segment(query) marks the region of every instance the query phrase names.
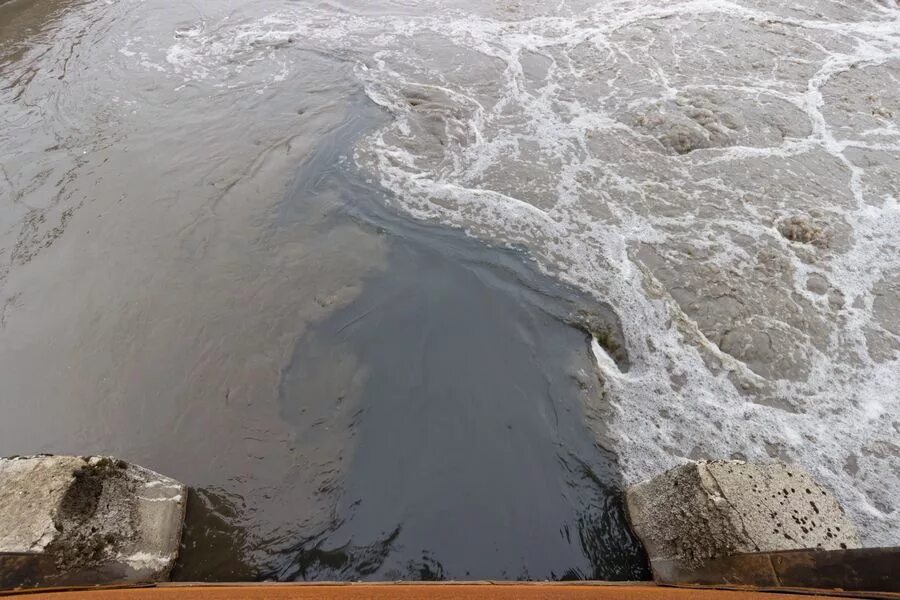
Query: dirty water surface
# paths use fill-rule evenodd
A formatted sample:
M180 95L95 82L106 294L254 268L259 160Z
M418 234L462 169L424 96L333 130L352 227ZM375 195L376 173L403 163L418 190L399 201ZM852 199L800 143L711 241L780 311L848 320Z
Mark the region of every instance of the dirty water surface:
M619 324L611 309L537 273L521 253L489 248L448 229L417 225L385 209L383 199L351 171L327 174L327 167L340 161L339 151L358 134L365 115L377 122L377 110L362 107L306 160L278 211L277 229L291 229L294 221L309 218L303 199L327 196L341 208L331 218L357 227L360 235L378 238L385 249L384 266L354 282L360 288L352 300L308 327L297 340L280 376L277 395L279 415L293 432L286 449L303 468L286 488L263 493L264 508L247 506L247 497L202 488L192 491L184 550L174 575L176 579L356 580L361 579L648 579L644 553L626 525L621 493L622 482L615 455L585 423L585 410L602 394L590 351L590 328L621 337ZM291 493L304 493L309 504L300 515L291 501Z
M0 454L111 454L175 477L192 487L179 579L642 578L649 574L620 512L622 487L694 458L733 458L798 462L836 494L870 546L900 543L900 123L900 9L895 0L713 0L411 1L215 0L174 4L160 0L5 0L0 15Z
M621 341L621 327L609 306L541 274L522 251L487 246L454 229L418 224L389 206L391 194L354 163L355 144L391 118L369 98L340 55L304 52L304 72L275 87L251 80L227 89L200 86L131 64L140 20L100 4L42 4L19 1L4 4L4 178L4 318L0 351L3 420L0 450L5 454L37 453L112 454L163 472L192 486L183 546L173 578L184 580L312 580L488 578L643 579L649 576L642 551L625 525L616 455L584 418L602 394L590 347L592 330ZM176 16L143 6L162 44L191 35ZM98 77L91 62L111 59L106 77Z
M458 241L446 239L437 247L412 235L392 238L386 270L365 281L359 298L311 328L299 342L283 376L279 398L281 412L288 421L303 425L313 417L340 414L353 439L354 452L338 481L342 492L322 532L287 551L277 577L342 578L359 573L387 578L564 578L640 579L646 576L639 546L630 538L620 500L621 480L614 453L601 447L584 423L584 406L599 393L586 332L562 321L574 308L574 301L550 295L567 291L530 275L515 256L499 257L473 247L461 253ZM324 481L319 490L328 492L335 481ZM334 425L330 419L317 422L317 429Z

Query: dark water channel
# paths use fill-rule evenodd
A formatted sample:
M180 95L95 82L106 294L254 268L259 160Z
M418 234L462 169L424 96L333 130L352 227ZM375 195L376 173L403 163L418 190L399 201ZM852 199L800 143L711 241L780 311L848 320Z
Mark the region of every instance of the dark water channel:
M209 23L254 22L277 7L270 0L175 5L154 0L136 6L85 0L0 2L0 255L0 455L48 453L116 456L164 473L192 487L177 580L574 578L641 579L649 576L641 550L627 531L620 500L621 472L603 432L608 418L586 332L567 324L579 310L614 334L619 327L611 310L538 274L522 252L491 248L450 228L414 222L392 208L397 200L353 165L360 138L391 117L368 99L347 53L291 48L297 68L282 75L280 63L256 60L256 44L228 46L235 54L221 70L193 63L206 54L178 51Z
M315 491L324 516L306 522L297 539L277 533L262 541L234 526L235 501L201 490L192 500L185 551L176 576L182 579L489 579L643 579L649 577L643 554L627 528L620 496L621 484L614 454L599 445L585 423L585 405L600 401L587 333L564 322L577 308L591 305L596 319L615 323L614 314L535 272L520 253L489 248L455 231L413 223L388 210L380 193L339 163L348 143L381 116L362 100L354 114L305 164L280 212L283 224L304 219L310 197L340 197L342 209L331 219L351 221L368 235L382 237L388 248L385 268L364 278L357 298L305 331L282 375L278 396L279 414L296 428L295 451L319 456ZM349 440L345 449L329 454L333 435Z
M286 419L302 420L311 395L353 404L356 448L348 467L334 525L284 563L278 577L429 576L526 578L571 575L631 578L640 572L621 514L614 458L598 449L582 424L581 383L574 370L590 373L585 334L563 324L540 303L546 299L521 289L519 282L485 264L470 263L409 239L393 240L388 271L365 284L361 298L313 329L311 337L300 342L284 380L280 402ZM353 381L334 382L328 370L349 357L367 373L358 390Z

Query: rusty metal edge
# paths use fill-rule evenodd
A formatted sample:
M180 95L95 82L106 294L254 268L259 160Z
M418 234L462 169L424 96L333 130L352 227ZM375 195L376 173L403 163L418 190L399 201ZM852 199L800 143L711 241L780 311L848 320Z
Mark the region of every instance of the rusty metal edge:
M113 585L91 586L72 586L50 587L25 588L0 590L0 597L23 596L36 594L57 593L81 591L104 590L139 589L158 587L153 583L147 583L145 584Z
M790 587L750 586L726 585L708 585L668 583L658 582L657 587L705 590L713 590L786 594L799 595L821 595L835 597L896 600L900 599L900 593L891 592L843 590L839 589Z
M525 581L503 580L482 580L424 581L399 580L395 581L312 581L278 582L225 581L219 582L151 582L135 584L120 584L85 586L68 586L10 589L0 590L0 597L21 596L32 594L55 593L78 591L162 588L273 587L331 587L376 586L380 587L405 586L559 586L603 587L634 586L662 587L651 581Z
M442 587L475 586L483 587L498 586L557 587L619 587L623 586L668 588L734 592L744 592L799 595L804 596L816 595L843 598L868 598L882 600L900 600L900 594L889 592L863 592L834 589L760 587L746 586L676 584L655 583L648 581L539 581L529 582L515 581L480 580L476 581L463 581L427 582L423 581L317 582L169 582L123 585L34 588L11 590L0 590L0 597L26 596L31 594L64 593L68 592L163 588L196 588L241 587L259 588L274 587L335 587L376 586L380 587L403 586L431 586Z

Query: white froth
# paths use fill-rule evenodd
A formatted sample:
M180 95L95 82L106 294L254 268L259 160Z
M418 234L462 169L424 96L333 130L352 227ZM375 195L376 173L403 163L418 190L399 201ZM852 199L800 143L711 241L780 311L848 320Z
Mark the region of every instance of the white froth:
M140 552L129 555L118 554L117 559L126 562L132 568L139 571L148 570L156 570L164 567L170 563L173 557L171 555L157 554L145 552Z
M623 375L595 340L592 347L612 403L612 433L627 481L635 481L695 456L739 456L764 461L776 456L799 462L832 488L858 521L869 545L900 542L900 453L900 359L874 360L866 337L873 329L897 343L897 335L876 321L873 311L876 286L898 269L899 200L887 186L874 195L868 183L873 173L847 156L850 149L900 154L900 132L895 122L851 131L838 131L828 119L825 90L839 75L900 61L900 10L888 3L830 4L857 15L851 22L760 1L695 0L689 2L617 0L569 16L541 15L510 21L456 12L418 16L362 17L319 9L285 10L264 18L185 30L166 51L166 60L176 75L226 87L243 66L263 59L279 66L263 86L285 81L303 62L280 45L289 42L352 61L369 97L396 118L361 144L358 160L392 192L398 208L417 218L459 227L492 242L526 247L546 272L611 304L621 318L633 367ZM792 359L805 367L803 378L765 376L722 349L678 303L671 288L634 254L639 247L650 244L667 258L689 240L693 251L706 253L708 267L739 290L745 271L755 265L756 255L721 232L767 247L791 265L787 292L804 301L833 328L823 340L762 309L751 319L756 329L801 341ZM661 154L656 137L622 119L625 114L664 114L684 98L708 93L729 97L774 98L802 114L808 134L787 134L774 143L739 142L708 147L680 156ZM723 20L751 28L775 27L810 53L806 57L780 56L766 69L740 64L742 50L721 39L685 51L684 60L708 60L708 69L687 82L685 73L646 59L658 27L688 26L695 19ZM846 186L821 202L850 232L847 245L818 260L806 260L776 230L776 219L791 215L791 192L777 187L785 180L803 191L804 175L792 161L819 158L831 160L847 173ZM738 178L756 161L776 161L771 185L786 198L775 206L747 204L738 215L717 201L748 185ZM410 89L429 98L449 135L438 159L426 154L434 148L408 143L424 125L409 100ZM461 53L474 52L484 59L454 72L454 58L428 55L412 47L420 37L441 40ZM845 303L834 309L827 298L806 289L810 275L822 277ZM512 166L526 147L545 158L546 169ZM692 195L694 210L667 204L666 189ZM543 79L522 67L527 54L547 63ZM667 169L659 183L640 161L656 160ZM485 69L486 78L466 77L468 68ZM772 405L772 398L790 399L793 409ZM645 76L627 79L635 64L645 69ZM696 172L714 173L697 182ZM491 72L489 60L502 66Z

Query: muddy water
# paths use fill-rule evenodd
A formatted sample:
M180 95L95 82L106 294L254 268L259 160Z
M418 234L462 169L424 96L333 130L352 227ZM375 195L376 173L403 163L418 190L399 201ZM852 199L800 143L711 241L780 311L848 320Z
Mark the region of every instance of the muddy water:
M225 87L194 83L154 67L134 43L151 43L162 49L182 38L196 14L148 4L128 9L99 4L15 2L3 4L4 307L0 349L0 453L111 453L178 477L193 487L184 546L175 575L178 579L597 578L636 579L648 577L643 555L625 527L619 493L623 482L615 454L598 442L603 420L589 428L583 416L601 395L585 331L566 324L589 308L593 326L619 331L610 308L537 272L524 254L485 246L456 231L418 225L387 207L389 194L356 166L351 156L360 137L390 120L366 95L349 62L336 54L301 50L302 70L273 87L271 65L235 64L245 79Z
M615 454L602 446L602 433L585 427L584 410L598 399L600 391L581 314L589 307L594 327L618 332L618 321L610 309L538 273L521 253L490 249L453 231L418 226L384 209L384 200L352 172L328 171L368 118L378 120L378 110L367 105L354 107L357 118L343 125L305 161L279 210L275 229L291 232L294 222L308 218L308 200L324 195L341 208L334 221L355 223L362 235L379 237L387 249L384 268L360 277L358 295L303 331L281 373L277 399L281 418L295 432L287 451L298 458L303 470L281 488L228 493L207 487L193 493L184 552L174 576L178 579L259 579L296 580L535 578L643 579L649 577L643 554L627 528L620 495L622 482ZM298 491L310 500L301 514L296 507ZM335 223L319 225L326 233Z
M344 578L360 573L384 578L589 577L632 579L644 575L635 545L630 542L616 491L621 483L614 455L599 448L583 423L583 404L596 390L585 333L563 324L558 317L565 309L553 299L520 287L523 281L449 252L406 240L392 241L387 271L366 282L358 299L317 325L299 343L285 373L279 399L284 417L301 426L319 409L318 416L341 411L354 438L354 455L338 481L325 481L319 491L338 484L342 490L333 515L322 532L285 550L276 572L278 578Z
M585 333L562 322L578 309L571 292L529 271L515 254L485 253L483 249L435 231L405 229L390 241L387 270L366 281L358 299L308 330L286 369L279 398L284 418L299 425L307 421L315 407L345 413L354 436L355 453L341 480L343 490L334 515L321 534L287 550L277 577L344 577L360 572L386 578L487 578L581 577L631 579L646 577L639 551L628 536L617 490L622 484L614 454L602 448L584 424L584 407L599 393ZM598 319L603 319L605 307L595 307Z
M894 1L776 3L763 0L497 2L305 2L193 3L12 0L0 6L0 453L109 451L158 469L197 487L181 577L190 578L637 576L642 566L621 524L616 489L688 458L729 457L800 462L837 493L871 545L897 543L900 458L900 204L900 10Z

